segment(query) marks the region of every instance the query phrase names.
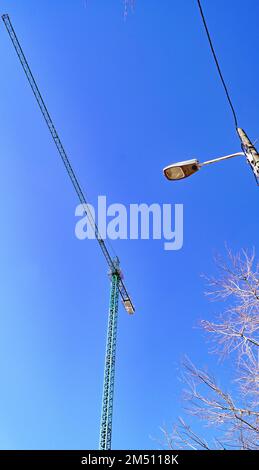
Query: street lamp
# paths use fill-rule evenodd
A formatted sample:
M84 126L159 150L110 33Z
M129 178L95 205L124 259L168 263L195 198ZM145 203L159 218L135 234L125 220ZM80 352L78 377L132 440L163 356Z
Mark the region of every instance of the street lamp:
M200 164L198 160L194 159L190 160L172 164L164 168L163 172L167 179L172 180L177 180L185 178L193 174L199 170L200 168Z
M224 156L200 163L197 159L193 159L176 163L169 165L162 170L166 178L170 180L180 180L188 177L200 170L203 166L225 160L239 156L245 156L247 161L252 169L256 179L258 185L259 183L259 154L247 136L243 129L239 128L238 127L237 131L241 141L241 145L243 152L239 152Z

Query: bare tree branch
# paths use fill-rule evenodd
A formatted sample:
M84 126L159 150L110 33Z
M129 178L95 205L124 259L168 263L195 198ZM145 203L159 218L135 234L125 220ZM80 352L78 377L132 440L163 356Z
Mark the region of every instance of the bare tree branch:
M219 354L222 358L230 360L235 367L236 375L233 379L231 386L231 393L224 391L215 378L205 370L196 367L189 359L185 359L182 366L184 382L187 386L184 396L188 404L187 413L197 418L208 426L213 427L222 434L222 438L215 437L214 444L210 445L202 438L181 418L170 434L163 430L168 446L184 448L201 449L217 448L226 449L259 449L259 363L258 358L259 336L259 266L255 261L255 253L249 254L244 250L235 256L228 250L228 260L216 259L220 270L220 276L216 278L206 278L210 289L206 294L214 300L227 302L223 312L212 322L208 320L202 320L201 325L213 345L212 352Z

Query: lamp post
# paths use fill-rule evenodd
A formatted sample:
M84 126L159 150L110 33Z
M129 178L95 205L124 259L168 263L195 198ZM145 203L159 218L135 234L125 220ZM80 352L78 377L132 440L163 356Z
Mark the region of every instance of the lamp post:
M237 128L237 132L240 138L241 142L241 146L243 151L220 157L210 160L204 162L200 162L196 159L192 159L184 161L171 164L164 168L163 172L166 178L174 181L183 179L188 177L192 175L202 168L203 166L218 162L239 156L245 156L247 161L252 169L254 173L258 186L259 184L259 154L254 146L242 128Z

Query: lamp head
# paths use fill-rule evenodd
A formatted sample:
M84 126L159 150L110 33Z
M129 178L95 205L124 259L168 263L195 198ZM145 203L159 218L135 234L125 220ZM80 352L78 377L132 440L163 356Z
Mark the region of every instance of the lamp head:
M163 172L166 178L170 180L178 180L183 179L195 173L200 169L200 165L198 160L196 159L192 159L186 161L175 163L168 166L163 169Z

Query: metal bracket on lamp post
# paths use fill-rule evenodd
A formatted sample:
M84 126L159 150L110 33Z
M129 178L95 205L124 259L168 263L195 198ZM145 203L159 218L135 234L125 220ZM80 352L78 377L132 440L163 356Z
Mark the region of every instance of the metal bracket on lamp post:
M236 157L237 156L245 156L245 153L243 152L236 152L238 153L231 154L226 156L218 157L214 159L209 160L198 164L200 168L201 167L210 164L225 160Z

